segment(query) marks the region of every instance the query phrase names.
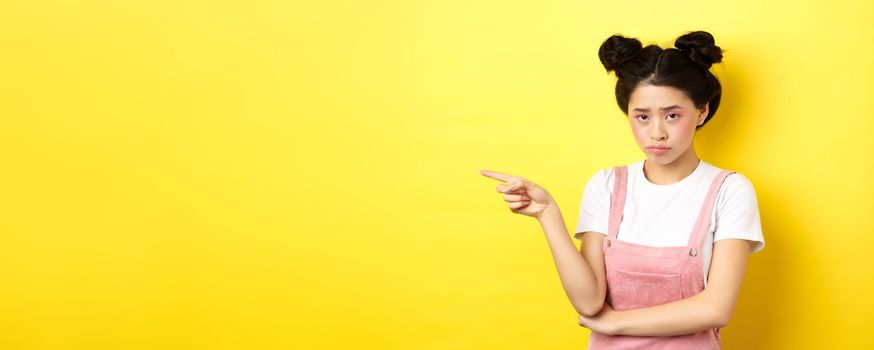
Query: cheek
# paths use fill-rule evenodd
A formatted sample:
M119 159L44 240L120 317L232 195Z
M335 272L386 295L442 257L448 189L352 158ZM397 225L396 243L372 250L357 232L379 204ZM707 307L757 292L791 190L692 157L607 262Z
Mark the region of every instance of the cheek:
M647 138L647 133L645 127L643 127L639 125L633 125L632 127L632 131L636 139L641 140L643 140Z
M676 124L676 126L673 130L672 134L674 139L682 143L689 142L694 137L695 121L688 119Z
M689 116L684 116L681 119L679 124L684 128L694 128L695 125L697 125L697 120L696 116L692 115L687 115Z
M682 130L684 133L693 134L696 126L697 126L697 119L693 116L688 116L682 119L678 124L678 130Z

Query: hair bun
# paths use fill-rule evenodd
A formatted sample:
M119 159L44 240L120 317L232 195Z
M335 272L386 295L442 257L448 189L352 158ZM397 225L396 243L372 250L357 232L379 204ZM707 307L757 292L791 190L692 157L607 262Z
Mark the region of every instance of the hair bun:
M709 33L705 31L693 31L680 36L675 42L675 47L688 55L695 62L706 69L708 69L715 63L721 62L723 56L722 54L723 50L718 46L716 46L713 36Z
M599 50L599 57L601 62L608 72L617 70L623 64L642 50L642 44L638 39L632 38L627 38L617 34L610 37L603 42Z

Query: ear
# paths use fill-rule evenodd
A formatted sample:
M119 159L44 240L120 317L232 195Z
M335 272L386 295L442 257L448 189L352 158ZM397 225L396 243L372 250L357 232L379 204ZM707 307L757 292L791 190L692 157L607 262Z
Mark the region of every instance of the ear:
M697 126L700 126L704 121L709 113L709 100L708 103L705 103L703 108L698 110L702 113L700 113L697 119Z

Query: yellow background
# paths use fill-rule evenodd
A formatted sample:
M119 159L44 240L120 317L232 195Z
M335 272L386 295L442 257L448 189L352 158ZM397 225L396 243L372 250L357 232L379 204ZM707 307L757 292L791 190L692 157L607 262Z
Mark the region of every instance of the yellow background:
M753 0L712 2L686 1L446 1L6 1L0 12L0 349L581 349L589 337L564 295L542 232L534 219L511 214L494 188L500 182L480 176L478 168L525 176L548 189L559 203L569 229L574 227L584 181L598 169L644 159L613 96L614 75L607 75L597 58L598 46L611 34L620 33L665 46L687 30L709 30L725 52L724 64L712 68L724 85L723 106L696 138L700 157L716 165L746 174L757 190L767 248L752 256L734 317L722 333L726 349L863 349L872 347L874 214L874 121L870 99L874 77L874 5L866 1L765 3Z

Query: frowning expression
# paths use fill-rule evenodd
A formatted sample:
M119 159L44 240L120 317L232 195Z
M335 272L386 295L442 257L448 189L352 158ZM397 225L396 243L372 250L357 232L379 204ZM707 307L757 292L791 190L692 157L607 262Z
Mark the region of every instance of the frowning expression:
M708 113L707 103L701 108L695 108L693 101L683 91L673 87L641 84L632 93L629 99L628 118L637 143L649 161L661 164L668 164L680 157L694 151L693 140L696 126L702 124Z

